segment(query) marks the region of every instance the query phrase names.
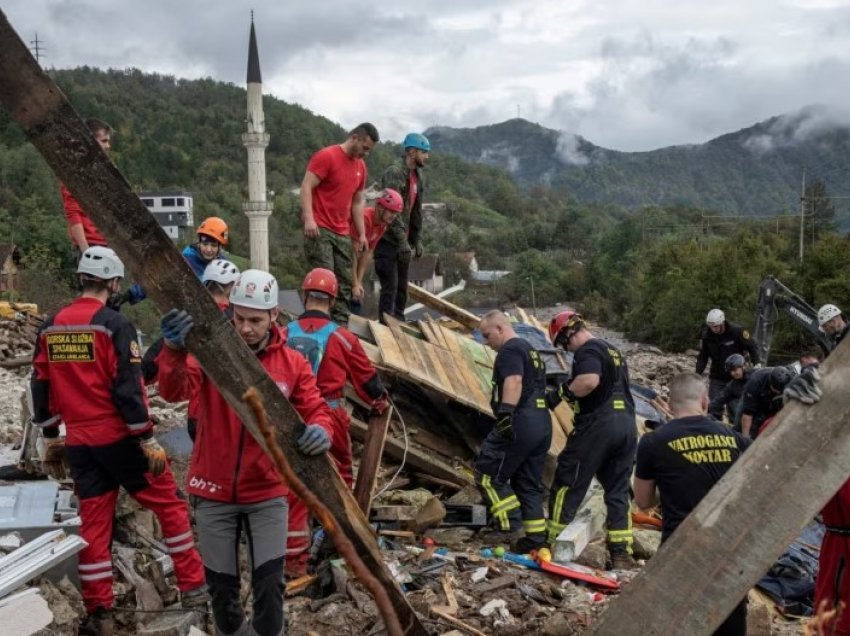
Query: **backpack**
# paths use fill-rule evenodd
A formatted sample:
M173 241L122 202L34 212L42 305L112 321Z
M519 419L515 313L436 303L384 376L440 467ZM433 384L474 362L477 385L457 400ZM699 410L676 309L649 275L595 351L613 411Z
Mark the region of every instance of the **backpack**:
M339 325L334 322L330 321L320 329L311 333L305 331L297 320L287 324L288 333L287 342L288 347L300 353L308 362L311 366L313 374L316 375L327 347L328 340L334 332L338 329Z

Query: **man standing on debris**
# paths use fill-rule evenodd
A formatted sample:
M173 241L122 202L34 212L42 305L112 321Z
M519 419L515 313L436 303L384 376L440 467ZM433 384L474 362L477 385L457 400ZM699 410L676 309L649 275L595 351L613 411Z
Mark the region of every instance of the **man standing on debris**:
M722 310L715 308L708 312L701 334L701 348L698 356L695 370L698 375L702 375L710 359L711 364L709 372L709 397L711 401L719 396L731 378L725 367L725 362L729 356L736 353L748 355L751 363L756 366L759 362L757 346L747 330L737 324L727 321ZM719 419L723 417L721 412L709 411L711 415Z
M107 246L107 240L99 231L78 202L64 184L60 184L60 190L69 233L74 251L75 263L79 261L82 254L91 246ZM111 148L112 127L98 118L87 118L86 124L105 153L109 152Z
M42 428L46 446L42 462L49 475L63 477L63 443L59 438L59 423L66 423L64 449L79 500L82 524L80 535L89 544L80 554L79 576L88 617L84 633L111 634L113 601L111 545L113 519L120 486L157 516L163 531L165 544L174 564L184 607L203 607L207 601L202 563L194 545L186 503L177 496L177 486L163 450L153 435L140 366L140 351L135 327L119 313L104 306L109 295L118 291L125 267L110 248L95 246L84 251L77 268L82 288L81 296L44 323L35 346L32 387L35 423Z
M571 379L548 397L548 405L553 409L562 398L569 402L574 412L574 428L564 449L559 456L554 480L550 489L549 520L549 542L554 544L559 534L574 518L592 480L595 475L604 489L607 512L607 542L613 569L626 569L634 567L635 563L631 555L633 539L631 523L629 490L637 440L635 410L626 362L619 351L606 341L593 336L581 315L568 309L558 315L550 322L549 333L554 345L574 353Z
M364 159L379 140L378 130L370 123L362 123L350 132L345 142L318 150L309 160L300 191L306 258L310 268L325 268L333 271L339 282L339 297L333 308L333 319L344 326L348 321L352 288L352 249L359 253L367 246L363 219L367 170ZM356 238L353 242L349 237L353 227Z
M403 321L407 298L408 272L411 256L422 257L423 251L420 234L422 227L422 205L424 193L423 171L429 161L431 148L429 140L421 133L408 133L403 141L404 154L401 159L387 168L383 173L381 183L383 188L392 188L400 193L404 202L404 212L395 219L375 250L375 270L381 285L379 300L379 318L382 322L385 312Z
M355 309L355 305L359 306L365 294L363 280L375 252L376 247L388 228L403 210L404 204L401 196L397 191L387 188L381 192L375 202L375 207L367 207L364 211L364 224L367 243L366 250L355 255L353 273L352 304L353 313L358 313L359 309ZM356 240L354 227L352 229L351 236L352 240Z
M821 513L826 532L820 549L818 572L815 584L814 609L820 613L838 610L839 615L819 625L822 633L838 636L850 636L850 578L846 569L850 561L850 480L847 480L823 508ZM793 399L810 405L820 400L822 391L819 385L820 377L817 365L811 365L803 368L800 374L791 381L785 389L783 396L786 401ZM850 331L850 327L836 305L826 304L817 312L821 331L834 338L837 346ZM843 610L838 607L843 603Z
M185 311L172 310L163 316L161 324L166 346L159 358L159 385L161 396L168 401L196 400L203 423L198 428L187 478L187 489L192 498L199 541L209 586L216 629L223 634L250 633L277 635L283 631L284 549L286 542L288 486L282 481L275 466L201 368L197 360L186 353L185 342L194 322ZM322 455L330 449L333 426L330 411L319 392L310 367L303 357L285 346L283 335L277 324L278 285L273 275L257 270L245 270L231 291L230 300L233 310L233 324L243 341L254 351L260 363L308 425L295 442L299 450L308 455ZM244 530L247 537L251 568L253 612L251 628L246 625L240 595L239 541Z
M674 531L729 469L751 442L746 438L706 415L709 399L704 382L699 375L684 372L671 380L669 402L675 419L642 437L638 446L634 485L635 502L641 509L656 506L656 487L660 494L662 513L662 542L667 540ZM746 596L714 634L720 636L742 636L746 634L747 603Z
M348 381L361 399L381 414L388 406L387 394L373 366L356 336L331 320L330 313L338 292L337 279L330 270L318 268L307 273L302 285L303 299L306 311L296 320L289 323L284 331L284 338L288 347L300 353L308 361L317 381L318 389L331 410L334 423L330 453L336 464L342 478L349 487L353 486L351 441L349 436L350 420L345 406L344 387ZM310 538L308 510L303 502L290 493L286 569L288 574L295 576L305 575Z
M737 353L729 356L725 363L725 368L731 379L726 385L718 397L711 400L708 411L718 420L722 420L722 415L725 410L729 421L737 425L736 430L740 431L740 423L737 414L745 387L752 373L746 366L746 360L742 355Z
M754 439L759 435L762 425L770 418L780 411L783 405L783 391L793 377L792 373L787 367L779 366L759 369L753 372L745 386L740 408L740 429L743 435Z
M518 337L504 314L496 309L483 316L479 328L488 345L497 352L493 370L491 406L497 422L483 442L474 466L475 480L489 506L491 517L497 531L512 534L514 551L523 553L544 546L546 537L546 522L543 510L543 496L542 472L546 454L551 444L552 431L551 420L545 401L545 364L528 342ZM522 529L526 535L521 538L514 537Z

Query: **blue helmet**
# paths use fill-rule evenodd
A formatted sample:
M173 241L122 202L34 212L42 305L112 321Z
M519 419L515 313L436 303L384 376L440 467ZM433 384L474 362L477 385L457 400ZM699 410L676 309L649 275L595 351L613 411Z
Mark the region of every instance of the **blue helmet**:
M417 133L408 133L405 137L402 144L405 149L410 148L415 148L425 152L430 152L430 142L423 134Z

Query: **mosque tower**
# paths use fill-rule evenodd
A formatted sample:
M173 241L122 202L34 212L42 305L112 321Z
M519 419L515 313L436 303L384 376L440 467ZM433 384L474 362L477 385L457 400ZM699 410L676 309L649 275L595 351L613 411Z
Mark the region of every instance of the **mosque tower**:
M269 271L269 245L268 218L272 212L272 203L267 201L265 158L265 149L269 143L269 135L265 130L265 122L262 99L262 84L258 51L252 11L251 20L247 74L247 132L242 135L243 145L247 148L248 170L248 201L243 203L243 210L249 220L250 263L252 268Z

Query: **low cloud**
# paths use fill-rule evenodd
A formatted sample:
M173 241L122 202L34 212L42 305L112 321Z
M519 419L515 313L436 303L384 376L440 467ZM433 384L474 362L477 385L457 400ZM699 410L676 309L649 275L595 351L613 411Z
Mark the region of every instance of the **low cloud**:
M568 165L583 166L590 163L590 158L582 152L580 148L581 138L576 135L565 132L561 132L558 137L556 144L556 151L557 155L562 162Z

